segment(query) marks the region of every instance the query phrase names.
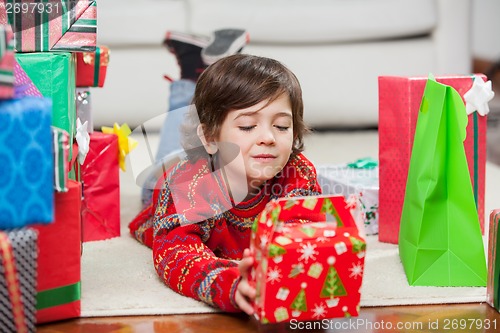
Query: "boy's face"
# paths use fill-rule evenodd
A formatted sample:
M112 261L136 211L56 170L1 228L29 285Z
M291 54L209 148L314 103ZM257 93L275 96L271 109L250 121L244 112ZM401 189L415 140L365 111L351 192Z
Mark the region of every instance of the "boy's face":
M246 176L247 183L250 193L254 192L267 180L272 178L283 169L291 154L293 143L293 122L291 106L288 95L284 94L266 106L268 99L248 108L230 111L222 124L217 142L229 142L239 146L245 170L230 170L234 173L240 173L242 177ZM224 145L220 145L219 149L222 162L228 162L235 155L224 151Z

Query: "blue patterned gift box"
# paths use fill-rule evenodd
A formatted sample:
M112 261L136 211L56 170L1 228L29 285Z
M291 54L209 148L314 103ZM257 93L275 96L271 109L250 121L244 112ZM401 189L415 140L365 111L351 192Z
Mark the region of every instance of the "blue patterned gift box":
M0 229L16 228L35 223L52 223L54 214L53 172L54 168L51 141L52 143L51 123L52 103L50 99L45 98L25 97L26 98L0 101Z

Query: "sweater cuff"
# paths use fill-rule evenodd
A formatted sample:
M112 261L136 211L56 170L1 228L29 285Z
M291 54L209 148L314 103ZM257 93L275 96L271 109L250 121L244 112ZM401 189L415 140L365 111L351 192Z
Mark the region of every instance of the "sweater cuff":
M234 281L230 289L230 291L229 298L232 306L234 307L235 311L241 311L238 306L235 299L236 292L238 285L241 280L241 276L238 276Z
M209 273L202 282L198 290L198 296L200 300L211 305L219 308L224 311L231 312L237 312L241 311L237 306L234 299L237 283L240 279L238 267L221 267Z

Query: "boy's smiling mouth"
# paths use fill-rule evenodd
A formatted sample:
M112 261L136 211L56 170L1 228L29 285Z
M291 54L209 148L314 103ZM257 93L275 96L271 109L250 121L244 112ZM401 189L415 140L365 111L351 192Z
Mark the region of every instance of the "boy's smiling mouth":
M257 154L252 156L253 158L254 159L260 162L268 162L273 161L276 157L275 155L269 154Z

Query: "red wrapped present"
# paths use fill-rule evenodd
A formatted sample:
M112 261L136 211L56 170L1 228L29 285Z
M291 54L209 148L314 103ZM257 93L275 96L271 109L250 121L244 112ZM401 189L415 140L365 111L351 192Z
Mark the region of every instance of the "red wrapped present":
M89 151L80 170L83 187L82 225L83 231L83 241L101 240L120 236L120 204L119 181L118 142L118 137L113 134L106 134L95 131L90 136L90 144Z
M14 94L14 67L15 63L14 52L14 45L13 34L10 25L0 25L0 37L1 35L0 44L0 98L3 99L13 98Z
M36 318L38 323L48 322L71 318L80 317L81 265L81 183L72 180L68 180L68 192L55 192L55 220L53 224L45 226L35 226L39 233L38 243L39 253L38 257L37 298L37 311Z
M256 318L262 323L284 322L294 320L301 321L350 316L357 316L359 312L360 292L363 274L366 242L361 237L343 196L316 196L277 200L269 203L256 220L252 229L251 250L255 257L249 280L256 289L257 293L254 305Z
M488 270L487 293L487 303L499 311L500 311L500 252L499 230L500 220L500 209L496 209L490 212L488 251Z
M380 242L397 243L399 235L399 228L405 192L407 177L417 119L427 78L428 77L399 77L381 76L379 80L379 161L380 165L379 178L379 238ZM464 145L476 202L481 227L483 231L485 214L484 209L486 151L486 116L481 116L475 112L469 115L466 138ZM472 88L474 76L450 76L448 77L435 77L436 81L452 87L462 96ZM486 82L486 76L478 76Z
M106 76L110 53L109 48L105 46L98 46L94 52L89 52L77 53L77 68L76 87L103 87Z
M48 1L41 2L33 0L29 1L0 1L0 24L11 24L14 30L15 48L17 52L45 52L50 51L87 52L95 50L97 29L97 8L95 0Z

